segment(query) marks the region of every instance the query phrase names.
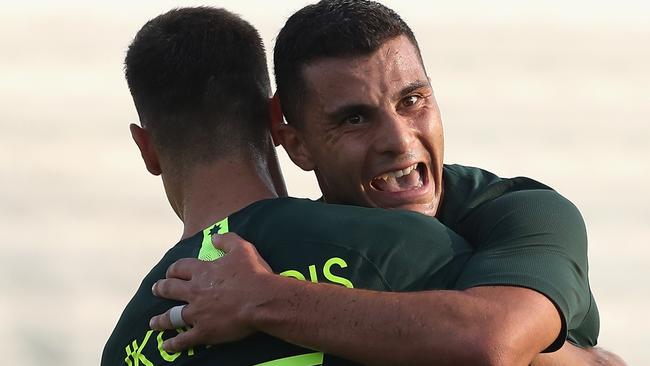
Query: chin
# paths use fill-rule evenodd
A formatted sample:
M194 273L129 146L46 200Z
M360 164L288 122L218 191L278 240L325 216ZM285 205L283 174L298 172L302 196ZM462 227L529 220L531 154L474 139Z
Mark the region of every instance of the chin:
M409 211L418 213L433 217L434 217L436 213L436 209L433 204L429 203L404 203L406 204L397 205L390 207L384 207L388 209L393 209Z

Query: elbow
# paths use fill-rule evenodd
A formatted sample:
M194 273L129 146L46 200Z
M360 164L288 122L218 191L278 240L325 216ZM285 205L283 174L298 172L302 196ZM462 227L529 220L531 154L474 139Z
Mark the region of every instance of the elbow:
M473 359L468 364L476 365L495 366L514 366L529 365L535 355L534 351L529 352L516 342L515 338L508 334L503 334L485 333L480 341L474 342L475 346L466 345L466 349L473 349L469 356Z
M533 355L528 360L526 355L517 347L510 337L504 336L498 336L490 332L471 335L466 334L448 339L443 350L440 349L439 344L433 344L421 350L417 353L421 355L428 355L430 358L420 360L417 364L428 365L434 364L447 365L466 365L489 366L516 366L527 365L532 361ZM443 352L444 356L439 352Z
M406 364L408 359L408 365L449 365L500 366L523 365L525 364L516 362L517 357L513 353L507 342L491 340L488 334L483 334L481 338L456 333L449 336L444 343L444 347L441 347L440 341L433 338L426 342L420 343L420 346L410 351L411 357L403 356L397 358L400 364ZM395 359L387 360L386 365L392 365L397 363ZM414 359L413 355L418 355Z
M471 364L489 366L507 366L522 365L515 361L516 357L513 357L512 350L503 343L505 342L498 342L485 342L477 347L475 349L472 355L473 361L472 359Z

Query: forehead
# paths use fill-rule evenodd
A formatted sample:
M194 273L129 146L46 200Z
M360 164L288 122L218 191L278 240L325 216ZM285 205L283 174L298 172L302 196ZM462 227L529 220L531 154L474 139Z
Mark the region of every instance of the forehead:
M408 38L400 36L386 42L378 49L369 55L349 57L320 59L307 65L303 69L303 77L305 81L307 94L307 108L322 109L326 112L350 104L362 104L371 105L380 104L382 100L398 98L401 90L415 82L429 83L418 52Z

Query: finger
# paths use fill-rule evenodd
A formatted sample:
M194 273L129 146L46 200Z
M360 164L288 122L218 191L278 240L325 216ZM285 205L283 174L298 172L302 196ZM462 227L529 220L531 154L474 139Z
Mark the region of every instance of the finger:
M189 281L182 280L174 278L170 278L168 279L162 279L156 282L152 287L152 292L155 296L173 300L177 300L187 302L189 302L191 295L191 289Z
M173 325L172 325L170 316L171 308L164 313L157 315L151 318L149 324L150 329L159 331L160 330L165 330L174 329ZM181 316L183 320L187 325L191 324L188 318L189 315L187 309L189 305L183 307L181 312Z
M258 262L263 266L266 271L273 273L273 270L269 264L260 256Z
M214 247L222 250L226 253L229 253L235 249L248 242L243 239L238 235L234 233L227 233L219 235L212 235L212 242Z
M198 333L194 328L190 329L164 341L162 346L165 351L169 353L176 353L190 348L199 344Z
M178 260L168 267L166 274L166 278L176 278L185 280L189 280L192 278L192 274L196 272L202 261L195 258L183 258Z

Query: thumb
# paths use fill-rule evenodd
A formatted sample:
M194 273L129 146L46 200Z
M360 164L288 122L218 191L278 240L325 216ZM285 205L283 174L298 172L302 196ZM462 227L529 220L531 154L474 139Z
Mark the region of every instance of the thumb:
M234 233L226 233L212 236L212 243L215 248L222 251L226 254L229 253L243 244L240 243L244 240L241 237Z

